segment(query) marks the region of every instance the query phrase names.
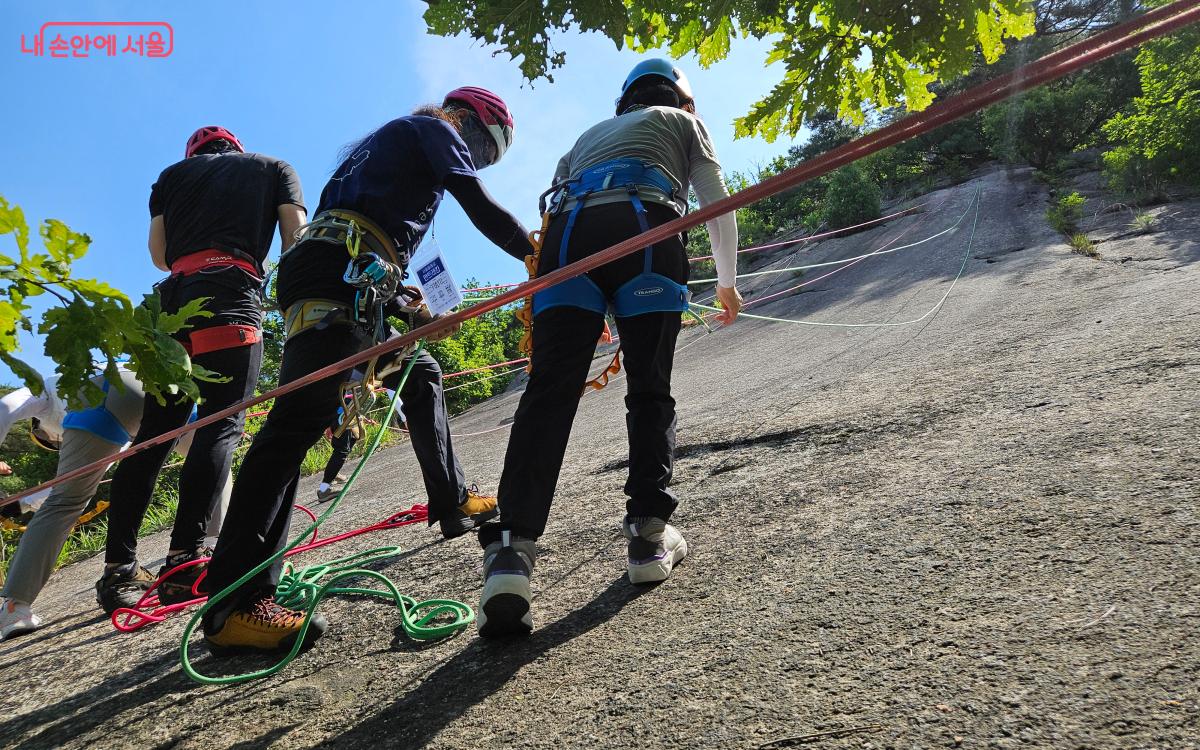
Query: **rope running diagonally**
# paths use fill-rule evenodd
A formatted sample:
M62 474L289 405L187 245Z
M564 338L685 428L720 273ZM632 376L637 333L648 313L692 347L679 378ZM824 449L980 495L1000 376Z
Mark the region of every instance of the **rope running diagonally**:
M471 624L475 618L473 610L466 604L451 600L433 600L420 602L400 593L395 585L382 573L357 567L368 561L394 556L403 551L398 547L382 547L337 559L321 566L307 568L299 572L289 569L290 576L282 579L276 593L277 600L305 610L305 621L290 651L270 667L241 674L222 676L204 675L195 669L188 654L191 637L199 626L204 615L216 604L229 597L234 591L305 541L336 509L380 443L385 431L380 430L336 497L322 514L284 548L249 571L228 587L212 596L192 617L185 628L180 645L181 666L189 678L203 684L228 685L273 675L288 665L301 650L315 610L324 597L337 593L355 593L391 599L400 610L404 629L408 636L420 640L440 638L455 633ZM379 589L338 585L343 580L366 577L378 581L385 588ZM423 341L418 343L401 377L395 394L400 391L411 372L424 345ZM395 411L399 396L394 394L384 421L389 421ZM450 622L436 622L448 616Z
M980 204L978 190L974 198L975 210L970 234L959 270L944 294L935 305L918 318L904 321L892 322L854 323L823 322L817 321L786 319L740 312L739 317L773 322L812 326L852 328L863 327L895 327L909 325L919 322L933 314L943 305L962 275L969 259L978 221ZM711 311L720 311L720 308L697 304L696 307Z

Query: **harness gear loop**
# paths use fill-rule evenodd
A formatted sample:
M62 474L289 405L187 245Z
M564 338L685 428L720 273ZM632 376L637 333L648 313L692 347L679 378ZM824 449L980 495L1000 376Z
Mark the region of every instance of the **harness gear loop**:
M402 269L407 269L411 253L397 245L388 233L364 215L344 209L332 209L318 213L312 221L297 230L295 247L302 242L312 240L343 246L353 259L361 252L364 245L366 250L384 258Z

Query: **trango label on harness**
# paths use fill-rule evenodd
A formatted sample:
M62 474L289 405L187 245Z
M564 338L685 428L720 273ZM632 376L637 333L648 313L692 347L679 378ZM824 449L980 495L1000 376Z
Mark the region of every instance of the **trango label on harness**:
M665 289L662 287L653 287L655 288L643 289L639 289L634 292L634 295L639 297L650 296L661 294Z
M440 315L450 311L463 301L458 285L453 278L439 250L433 249L421 253L413 263L415 274L424 299L432 314Z

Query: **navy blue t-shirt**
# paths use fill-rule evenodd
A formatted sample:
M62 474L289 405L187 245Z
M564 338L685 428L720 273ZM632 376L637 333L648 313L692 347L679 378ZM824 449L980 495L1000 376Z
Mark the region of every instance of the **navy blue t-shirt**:
M345 209L363 214L392 236L398 245L414 253L431 223L443 196L443 181L449 175L477 176L468 148L453 126L437 118L416 115L398 118L384 125L372 134L337 168L322 192L316 214L331 209ZM347 254L328 243L310 242L300 244L288 253L280 269L277 293L281 304L285 308L299 299L317 298L351 302L354 290L341 279L349 259Z

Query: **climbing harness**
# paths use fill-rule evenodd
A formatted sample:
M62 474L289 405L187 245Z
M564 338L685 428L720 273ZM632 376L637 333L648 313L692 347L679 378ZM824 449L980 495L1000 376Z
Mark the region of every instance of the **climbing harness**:
M524 309L516 313L526 330L520 349L527 354L532 354L532 319L542 311L559 306L573 306L605 315L611 310L616 317L627 317L656 312L688 312L691 295L686 286L652 270L654 245L644 247L644 263L642 272L618 288L611 299L586 275L578 276L528 297ZM579 213L592 195L624 189L626 198L631 202L642 233L649 230L645 207L638 192L646 187L672 200L677 192L670 179L657 168L635 159L613 159L587 168L577 177L559 183L542 195L540 202L544 210L548 202L551 207L544 211L542 228L529 236L536 252L526 258L526 267L531 279L536 278L543 242L551 219L571 205L559 249L558 264L560 268L566 266L570 238ZM596 377L585 383L584 389L602 390L608 383L611 376L619 373L621 348L617 348L609 365ZM605 334L612 340L605 323Z
M108 509L110 505L109 501L98 501L92 509L82 514L73 524L72 529L76 528L93 520ZM0 528L7 531L13 531L23 533L27 531L27 526L20 523L9 517L0 517Z
M317 214L312 221L296 230L297 241L293 248L301 242L313 240L344 247L353 259L362 250L374 254L403 269L407 269L410 258L409 252L400 246L380 227L364 215L346 209L332 209Z
M643 272L618 288L610 300L587 275L577 276L533 295L533 315L557 306L577 307L604 315L611 306L616 317L626 317L655 312L685 312L691 296L686 286L652 271L653 244L644 247ZM676 191L668 177L655 167L634 159L615 159L590 166L577 177L558 184L551 199L554 215L572 205L560 245L558 259L559 268L568 266L567 253L571 234L579 214L589 198L595 194L623 189L632 204L642 233L650 229L639 190L647 187L671 197Z
M405 632L411 637L422 640L438 638L455 633L472 624L476 615L467 604L450 600L432 600L419 602L401 594L393 583L384 575L372 570L350 567L356 562L353 556L328 563L335 568L324 571L328 579L319 585L311 573L289 579L289 588L282 592L286 600L303 602L306 620L290 651L272 666L243 674L217 677L199 673L192 664L189 654L189 641L205 614L216 604L226 598L252 578L301 545L308 536L333 514L381 441L384 431L380 430L337 495L319 517L284 548L247 572L227 588L213 595L192 617L184 629L180 649L181 666L188 677L203 684L233 684L272 675L286 667L299 652L312 621L312 615L324 597L333 593L346 592L376 596L392 600L400 611ZM384 419L385 423L391 420L402 388L416 362L415 355L407 363ZM338 586L341 581L365 577L383 583L383 589ZM363 554L379 554L381 559L399 554L399 548L390 548ZM423 341L416 345L417 354L423 347ZM441 618L448 618L449 622L437 623ZM277 588L277 600L281 593Z
M220 326L214 326L185 332L186 339L180 342L191 357L219 350L252 345L263 340L262 328L253 325L229 324ZM191 253L180 258L171 264L171 275L166 281L179 277L185 277L215 269L236 267L248 274L262 287L263 281L257 265L243 257L215 249L210 249Z

